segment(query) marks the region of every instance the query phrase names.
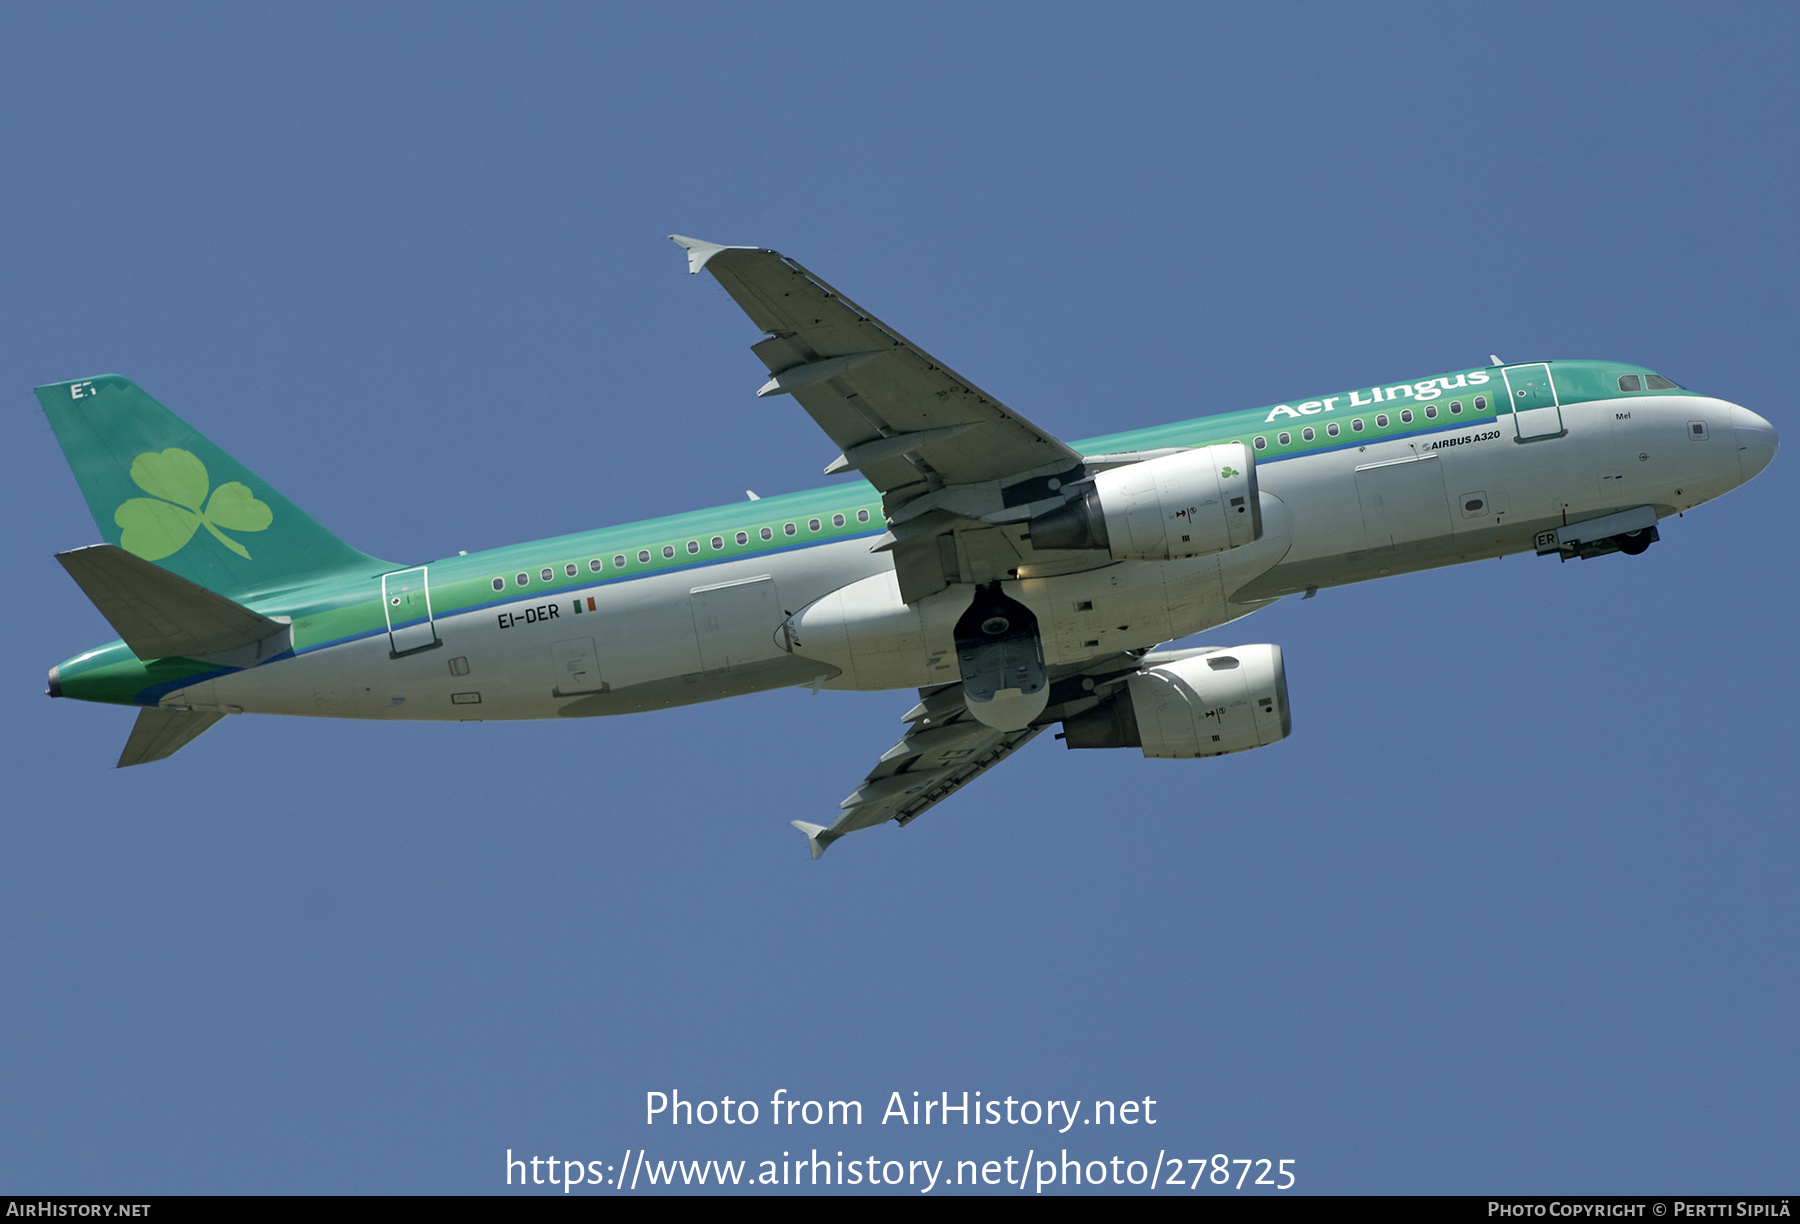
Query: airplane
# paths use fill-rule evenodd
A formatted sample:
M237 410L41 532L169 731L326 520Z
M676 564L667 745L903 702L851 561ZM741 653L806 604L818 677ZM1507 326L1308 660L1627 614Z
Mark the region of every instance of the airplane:
M611 716L781 688L918 691L904 732L825 824L795 819L815 859L843 835L890 821L905 825L1053 725L1068 749L1138 748L1146 758L1196 759L1266 747L1292 731L1284 661L1278 644L1171 647L1293 594L1526 551L1565 561L1642 553L1659 538L1659 523L1747 483L1774 459L1779 438L1762 416L1633 364L1591 360L1502 362L1078 441L1059 440L934 358L795 261L774 251L677 237L691 274L710 273L764 335L751 349L769 371L758 397L792 396L842 452L824 471L860 480L410 565L385 562L349 546L126 378L103 375L35 390L105 540L56 557L121 637L51 668L48 695L138 708L119 767L166 759L230 713L460 721Z

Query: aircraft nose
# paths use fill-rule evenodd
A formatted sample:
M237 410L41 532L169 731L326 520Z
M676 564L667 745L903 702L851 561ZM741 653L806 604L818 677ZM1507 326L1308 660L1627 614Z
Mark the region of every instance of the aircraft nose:
M1747 482L1758 474L1772 461L1779 446L1778 436L1772 425L1759 415L1743 407L1734 405L1731 414L1736 438L1742 481Z

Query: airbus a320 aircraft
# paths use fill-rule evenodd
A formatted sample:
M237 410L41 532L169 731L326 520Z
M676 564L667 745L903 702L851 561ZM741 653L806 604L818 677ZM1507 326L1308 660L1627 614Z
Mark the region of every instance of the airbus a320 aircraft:
M226 715L246 712L372 719L487 720L624 714L785 687L918 690L906 730L824 825L797 820L815 858L844 834L891 820L904 825L1056 723L1069 749L1139 748L1146 757L1197 758L1261 748L1290 734L1283 654L1275 644L1159 649L1158 645L1220 627L1284 595L1524 551L1566 560L1641 553L1658 539L1658 522L1746 483L1774 458L1778 436L1763 417L1634 365L1589 360L1500 363L1070 443L1049 435L778 252L678 237L692 272L709 271L766 336L751 348L770 373L758 396L792 395L842 452L824 471L862 476L827 487L401 567L351 548L124 377L92 377L36 390L106 542L57 557L121 637L52 668L49 695L138 707L120 767L167 758Z

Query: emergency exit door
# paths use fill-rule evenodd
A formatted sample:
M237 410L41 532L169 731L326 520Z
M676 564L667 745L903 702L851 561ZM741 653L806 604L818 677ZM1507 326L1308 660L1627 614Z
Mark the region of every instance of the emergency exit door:
M390 635L391 656L396 658L438 645L431 613L427 567L418 567L385 575L382 579L383 603Z

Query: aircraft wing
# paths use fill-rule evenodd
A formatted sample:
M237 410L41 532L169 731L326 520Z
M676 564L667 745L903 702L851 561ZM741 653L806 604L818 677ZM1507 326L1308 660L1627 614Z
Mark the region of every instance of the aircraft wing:
M858 470L885 494L925 483L929 472L954 485L998 481L1079 465L1082 456L919 348L790 258L768 249L719 246L676 235L673 240L688 250L691 271L708 270L769 338L752 347L772 375L758 395L792 394L844 453L827 471Z
M842 813L829 827L797 820L790 822L808 836L813 858L819 858L832 842L849 833L893 820L905 825L1041 733L1039 726L1003 733L979 722L961 708L939 718L919 718L898 743L888 750L860 785L841 803Z
M724 246L672 235L688 253L690 272L709 271L768 337L752 347L772 375L758 396L792 394L843 453L825 472L858 471L881 492L892 537L879 546L894 549L904 597L913 600L969 576L941 573L937 535L966 526L1021 522L1038 507L1062 504L1050 479L1079 471L1082 455L944 365L796 262L768 249Z
M919 690L920 702L903 717L912 726L840 805L842 813L830 826L796 820L790 822L807 836L814 860L843 835L892 820L903 826L1007 757L1056 722L1100 705L1142 665L1139 653L1123 652L1105 659L1053 670L1049 704L1030 727L1004 733L975 720L965 706L960 683Z

